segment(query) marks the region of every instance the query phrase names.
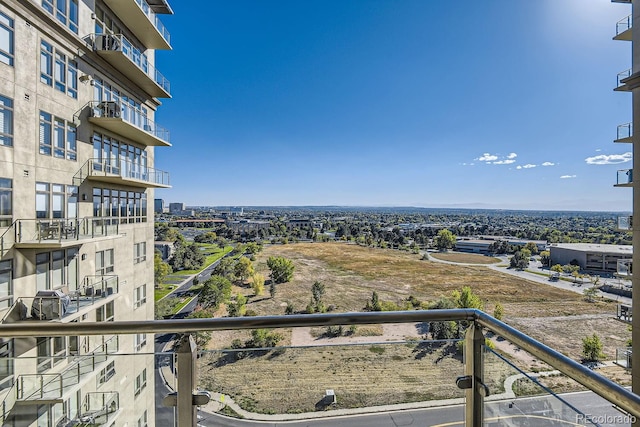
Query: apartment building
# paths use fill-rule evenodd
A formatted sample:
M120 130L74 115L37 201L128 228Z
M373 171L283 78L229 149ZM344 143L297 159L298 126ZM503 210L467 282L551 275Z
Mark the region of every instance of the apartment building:
M158 15L173 13L166 0L1 0L0 5L0 322L29 322L36 328L46 322L98 322L153 319L153 209L147 206L154 200L154 188L169 188L168 174L154 168L154 147L170 147L169 132L154 122L160 99L170 97L170 84L155 67L155 49L171 49L170 38ZM0 338L0 423L4 426L73 426L77 425L140 426L155 425L153 336L138 334L118 336L37 337L9 340Z

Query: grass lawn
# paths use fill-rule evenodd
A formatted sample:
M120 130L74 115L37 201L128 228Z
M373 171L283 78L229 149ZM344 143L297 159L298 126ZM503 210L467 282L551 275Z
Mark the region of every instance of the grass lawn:
M178 287L176 285L168 284L162 284L164 285L159 285L159 287L155 289L154 290L154 301L157 301L163 298L172 291Z
M186 275L191 275L199 273L207 267L221 258L233 250L233 246L226 246L221 249L217 245L213 244L197 244L201 249L203 253L206 257L204 265L202 268L195 270L182 270L174 272L173 274Z

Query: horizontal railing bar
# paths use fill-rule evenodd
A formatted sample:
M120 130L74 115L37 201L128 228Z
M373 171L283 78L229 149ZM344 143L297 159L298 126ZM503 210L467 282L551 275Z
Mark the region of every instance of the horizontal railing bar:
M619 406L636 417L640 419L640 396L632 392L603 376L595 373L587 367L571 359L540 342L481 311L476 311L476 320L479 324L539 359L598 394L607 400Z
M206 330L208 331L221 330L269 328L281 328L315 326L388 323L403 323L433 321L473 321L477 310L469 309L441 309L435 310L395 312L361 312L347 313L309 314L278 316L232 317L203 319L178 319L139 321L61 323L51 323L37 322L4 324L0 325L0 337L8 338L50 336L122 334L151 333L183 333Z

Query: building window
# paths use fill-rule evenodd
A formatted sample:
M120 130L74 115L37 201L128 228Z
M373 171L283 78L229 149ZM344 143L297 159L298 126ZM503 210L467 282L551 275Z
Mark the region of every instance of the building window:
M93 213L94 217L120 217L120 223L147 222L147 197L145 193L121 191L108 189L93 188Z
M45 111L40 111L39 140L39 150L40 154L76 161L77 159L77 153L76 128L74 124L63 119L53 116Z
M37 357L37 370L39 374L50 369L55 365L65 359L66 353L66 341L64 337L36 337Z
M140 263L146 261L146 242L141 242L139 243L135 243L134 246L134 264Z
M0 145L9 146L13 146L13 102L10 98L0 95Z
M118 25L115 22L103 9L96 5L95 12L95 34L102 34L106 33L111 34L121 34L122 32Z
M36 218L41 219L64 219L62 218L74 219L77 215L77 208L78 200L77 195L78 191L78 187L74 186L59 184L53 184L42 182L36 182Z
M0 262L0 308L7 308L11 306L12 302L12 297L13 293L12 286L12 260L5 260Z
M13 385L14 365L14 360L13 339L8 341L0 341L0 390L7 389Z
M106 383L107 382L115 375L115 363L116 362L112 361L106 367L101 370L99 375L97 379L98 385L99 386Z
M141 305L146 303L146 284L135 288L134 293L134 308L139 308Z
M7 227L11 225L12 221L12 180L8 178L0 178L0 227Z
M147 410L145 410L142 416L138 419L137 423L137 427L146 427L148 426L147 421Z
M71 290L78 290L78 263L77 259L78 253L78 248L69 248L71 249L40 253L36 254L36 279L37 291L41 290L58 289L66 285Z
M101 276L113 273L114 269L114 249L109 249L107 250L95 252L96 275Z
M113 301L112 301L96 309L96 322L105 322L114 321L114 305Z
M14 20L10 18L6 15L0 12L0 61L8 65L13 66L14 64Z
M135 388L134 395L137 397L142 391L146 386L147 382L146 377L146 368L142 370L142 371L137 377L136 375L135 384Z
M73 98L77 98L78 82L78 71L77 62L55 48L48 42L41 40L40 64L41 78L41 82L54 87L61 92L66 93Z
M148 180L148 155L146 151L140 148L132 146L96 132L93 136L93 148L94 170L109 172L120 175L124 177L144 180Z
M42 7L56 18L60 22L76 34L78 33L78 0L55 0L55 6L53 0L42 0Z
M136 352L139 352L147 343L147 338L146 334L136 334L134 337L134 347Z

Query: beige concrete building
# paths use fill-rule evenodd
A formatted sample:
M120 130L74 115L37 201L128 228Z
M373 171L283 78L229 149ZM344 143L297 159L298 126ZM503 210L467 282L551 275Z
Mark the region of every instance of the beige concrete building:
M154 122L160 99L170 97L170 84L155 68L155 49L171 49L169 35L157 14L173 13L165 0L1 0L0 7L0 318L3 323L29 322L36 327L45 322L97 322L153 319L153 210L147 206L154 200L153 189L169 187L168 174L154 168L154 147L170 147L169 132ZM70 425L138 426L155 425L153 337L141 334L124 336L80 336L69 338L43 337L0 341L0 421L3 426L65 426Z
M549 246L551 262L552 266L556 264L565 265L575 263L580 266L581 270L595 272L617 274L619 266L630 260L633 254L633 247L628 245L593 244L589 243L578 243L566 244L554 243Z

